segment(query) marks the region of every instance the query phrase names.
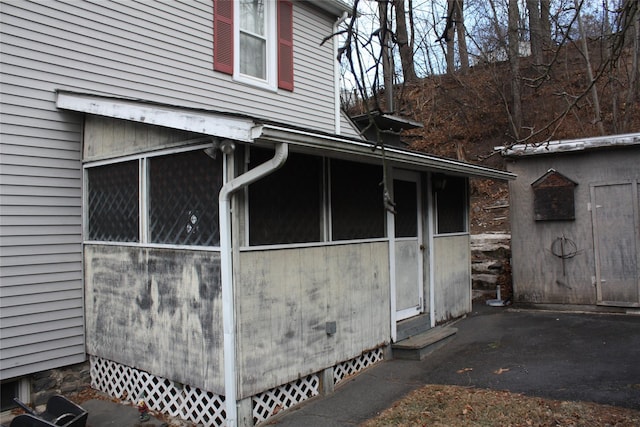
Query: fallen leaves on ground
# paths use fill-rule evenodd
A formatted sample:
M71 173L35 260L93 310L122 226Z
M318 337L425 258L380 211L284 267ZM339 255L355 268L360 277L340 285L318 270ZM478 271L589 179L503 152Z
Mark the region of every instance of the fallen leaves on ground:
M526 396L516 393L447 385L428 385L412 392L383 412L379 416L364 423L361 427L369 427L392 426L396 427L409 426L449 427L454 426L508 426L517 427L534 426L538 427L565 426L597 427L606 426L628 427L640 425L640 411L624 408L585 402L560 401Z

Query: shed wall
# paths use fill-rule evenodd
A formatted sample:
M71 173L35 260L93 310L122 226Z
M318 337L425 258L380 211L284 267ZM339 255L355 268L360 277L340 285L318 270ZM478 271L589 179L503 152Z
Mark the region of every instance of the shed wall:
M240 393L244 398L360 355L365 351L390 342L389 259L388 242L376 242L264 251L249 251L240 253L235 297L237 305L239 371ZM326 331L326 322L336 322L336 333L330 336Z
M590 203L590 186L594 184L620 183L640 180L640 150L636 147L585 152L532 156L508 160L508 169L518 175L517 180L509 182L512 237L512 266L514 297L516 301L536 303L597 304L595 281L596 270L594 252L594 241ZM575 221L535 221L533 193L531 184L547 172L551 167L578 184L575 188ZM577 253L571 258L563 260L551 253L551 243L562 236L576 243ZM640 247L640 236L636 236L636 247Z
M222 364L223 360L222 305L220 275L220 256L218 252L147 248L134 246L102 245L85 245L85 275L87 302L87 353L146 371L148 373L224 395Z

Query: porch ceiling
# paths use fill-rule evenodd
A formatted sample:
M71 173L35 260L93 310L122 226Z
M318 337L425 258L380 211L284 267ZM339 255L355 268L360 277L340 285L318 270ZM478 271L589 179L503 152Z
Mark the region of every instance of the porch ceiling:
M515 179L516 175L509 172L434 156L424 153L391 147L373 149L374 144L369 141L347 138L337 135L321 133L313 130L288 127L282 124L270 123L251 117L208 110L182 107L131 99L119 98L77 92L58 91L56 105L61 109L127 120L204 134L249 143L260 141L276 143L287 143L305 150L327 155L346 156L368 159L385 159L396 166L418 170L431 171L475 177L505 180Z

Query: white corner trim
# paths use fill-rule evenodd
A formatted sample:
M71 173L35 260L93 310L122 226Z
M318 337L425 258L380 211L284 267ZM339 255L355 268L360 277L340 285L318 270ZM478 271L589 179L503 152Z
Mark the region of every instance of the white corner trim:
M252 130L255 124L253 120L229 116L205 111L191 110L163 105L157 105L129 100L105 97L87 94L64 92L58 92L56 103L57 108L127 120L199 133L246 142L253 142Z

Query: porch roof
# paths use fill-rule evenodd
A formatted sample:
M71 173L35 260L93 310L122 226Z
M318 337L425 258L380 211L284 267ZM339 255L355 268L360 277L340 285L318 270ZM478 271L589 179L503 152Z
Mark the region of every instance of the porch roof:
M315 130L298 128L253 117L210 110L182 107L140 100L112 97L101 95L64 91L58 91L56 105L61 109L133 121L198 133L248 143L260 142L287 143L301 150L336 156L369 159L386 159L389 163L412 169L438 172L484 178L507 180L515 179L516 175L510 172L486 167L396 147L376 147L374 142L321 132Z

